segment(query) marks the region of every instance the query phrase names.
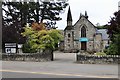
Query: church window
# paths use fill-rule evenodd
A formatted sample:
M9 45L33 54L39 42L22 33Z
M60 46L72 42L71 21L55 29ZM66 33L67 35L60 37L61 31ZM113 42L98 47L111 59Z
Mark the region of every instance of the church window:
M86 28L83 26L81 29L81 37L86 37Z
M68 37L71 37L70 33L69 35L68 33Z

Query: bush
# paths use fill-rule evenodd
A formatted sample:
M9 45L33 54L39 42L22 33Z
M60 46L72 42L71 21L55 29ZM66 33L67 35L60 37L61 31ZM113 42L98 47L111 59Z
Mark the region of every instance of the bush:
M22 49L23 53L36 53L37 52L36 49L32 49L30 45L26 43L24 44L23 45Z
M55 47L57 47L56 44L62 40L63 36L62 36L60 31L55 29L52 29L48 30L44 29L36 30L36 28L34 29L28 26L27 26L24 28L25 32L21 33L22 35L27 37L28 41L27 39L27 43L23 49L24 49L25 52L30 52L28 51L32 52L36 52L37 49L37 52L41 52L41 50L52 49L50 50L55 50ZM27 50L25 47L28 47ZM27 45L28 44L30 45Z
M108 55L119 55L118 52L118 48L116 44L110 44L110 46L106 49L103 51Z

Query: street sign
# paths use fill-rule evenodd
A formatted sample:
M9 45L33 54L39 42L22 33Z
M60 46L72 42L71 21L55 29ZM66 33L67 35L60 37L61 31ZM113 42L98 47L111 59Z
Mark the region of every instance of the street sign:
M16 50L17 46L16 43L5 43L5 53L16 53L16 52L17 48Z

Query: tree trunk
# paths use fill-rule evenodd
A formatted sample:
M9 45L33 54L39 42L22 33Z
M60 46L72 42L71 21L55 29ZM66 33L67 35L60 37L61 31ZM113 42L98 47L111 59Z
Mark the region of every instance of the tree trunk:
M53 49L51 52L51 61L55 60L54 59L53 55L54 56L53 54Z

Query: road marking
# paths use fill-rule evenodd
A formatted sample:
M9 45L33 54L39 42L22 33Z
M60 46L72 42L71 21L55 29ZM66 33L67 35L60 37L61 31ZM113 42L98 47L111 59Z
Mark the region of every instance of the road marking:
M26 73L37 74L41 74L52 75L65 76L70 76L83 77L96 78L118 78L115 76L100 76L88 75L84 74L86 75L75 74L71 74L61 73L57 73L43 72L36 72L24 71L10 70L0 70L0 72L11 72L22 73Z

